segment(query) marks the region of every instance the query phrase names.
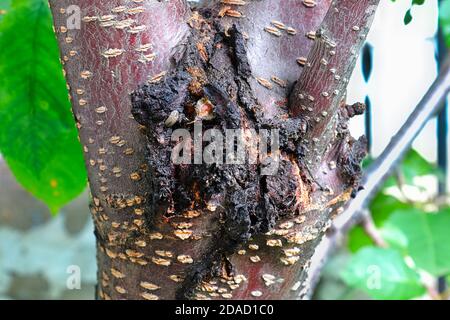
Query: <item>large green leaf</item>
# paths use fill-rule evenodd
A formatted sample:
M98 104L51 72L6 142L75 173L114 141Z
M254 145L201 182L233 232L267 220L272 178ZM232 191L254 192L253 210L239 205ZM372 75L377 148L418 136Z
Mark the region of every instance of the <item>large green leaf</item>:
M350 262L341 274L342 277L346 284L352 287L359 288L375 299L409 299L417 297L423 294L425 290L421 284L419 275L407 266L402 256L398 251L391 249L384 249L373 247L365 247L353 256Z
M417 209L411 209L397 212L390 217L385 226L388 230L391 237L387 240L395 247L403 249L406 255L410 255L418 267L436 276L442 276L450 273L450 251L448 248L450 241L450 211L446 210L438 213L426 213ZM397 234L396 238L391 236Z
M57 43L52 29L51 14L46 0L13 0L10 9L0 23L0 150L18 181L29 191L47 204L54 214L63 205L81 193L86 185L86 171L83 163L81 147L77 139L77 134L68 98L59 58Z
M410 207L410 205L406 203L402 202L396 198L392 196L381 193L379 193L372 202L370 206L370 211L374 221L375 225L380 228L389 217L393 213L398 210L402 209L406 209ZM363 247L374 244L370 238L365 232L362 227L359 226L352 229L349 234L348 239L348 246L351 252L356 252Z
M440 15L439 13L440 19L440 26L447 46L450 48L450 1L446 0L447 1L441 1L440 8Z

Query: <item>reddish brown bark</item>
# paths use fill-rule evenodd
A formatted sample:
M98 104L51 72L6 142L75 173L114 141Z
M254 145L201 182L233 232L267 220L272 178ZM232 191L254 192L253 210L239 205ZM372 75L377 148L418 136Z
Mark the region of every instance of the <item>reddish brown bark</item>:
M183 0L174 0L167 2L147 1L142 4L131 2L122 8L122 1L65 1L50 1L55 27L61 49L61 54L73 104L73 110L80 134L80 140L84 148L90 187L93 198L91 209L95 224L98 248L99 281L98 294L100 298L142 298L141 291L137 291L140 282L151 281L148 277L153 273L147 269L156 247L140 248L146 243L150 243L152 236L145 223L149 210L148 200L153 190L148 178L149 174L145 159L145 138L131 114L131 103L129 94L149 78L169 69L171 65L170 59L176 52L176 45L184 39L188 31L187 21L190 13ZM68 18L67 7L77 4L81 9L81 30L68 30L66 22ZM173 293L175 282L166 279L165 290ZM145 250L145 261L134 252ZM174 297L167 293L166 298ZM153 60L151 54L156 54Z
M318 242L328 226L332 215L357 189L363 143L354 141L346 129L348 118L359 112L360 106L346 108L342 97L347 83L340 81L335 99L310 99L305 112L300 94L315 96L335 89L335 80L330 82L322 69L327 39L334 39L339 46L329 63L336 65L337 73L349 78L354 65L357 51L363 40L360 30L366 31L373 14L365 10L376 7L377 1L334 1L340 13L330 10L322 25L319 37L315 32L332 2L323 0L311 7L294 0L253 1L236 5L236 1L213 2L205 9L191 14L184 1L133 3L122 5L122 1L75 1L82 8L82 30L65 29L65 8L74 1L50 1L55 19L55 23L82 143L85 149L93 200L92 210L98 243L99 286L97 295L103 299L171 299L175 298L252 299L299 299L309 290L304 285L310 259ZM266 180L267 191L258 191L255 196L273 198L283 194L280 190L286 186L286 194L293 193L295 203L286 216L274 215L275 223L267 234L253 232L248 242L245 237L232 244L223 240L230 236L223 222L231 221L233 228L241 225L229 212L209 211L204 205L206 196L197 189L202 179L184 184L173 173L175 169L166 158L170 145L165 142L171 131L161 125L154 110L144 109L149 105L161 106L162 117L173 107L181 111L186 107L179 104L181 97L198 97L210 94L209 87L223 86L245 125L276 121L285 129L287 118L298 119L302 129L295 143L296 151L282 151L282 174ZM151 84L136 95L158 92L160 99L178 103L170 106L147 97L134 110L135 118L148 128L142 131L130 117L131 103L129 94L149 79ZM184 188L194 200L194 208L172 213L172 204ZM289 103L289 94L302 69L300 64L315 45ZM353 35L342 37L341 32L360 25ZM187 82L177 82L181 74L189 74ZM180 168L186 174L196 168ZM249 197L245 205L257 200ZM166 163L167 167L154 164Z
M302 74L291 96L290 112L293 117L309 118L309 129L306 136L308 140L316 139L315 147L311 149L311 170L316 170L323 161L322 156L329 147L328 144L333 140L339 125L339 113L349 116L363 112L358 105L348 110L340 110L341 104L345 101L346 89L360 51L369 31L379 0L349 1L341 0L333 3L317 33L315 44L308 56L306 64L306 69Z

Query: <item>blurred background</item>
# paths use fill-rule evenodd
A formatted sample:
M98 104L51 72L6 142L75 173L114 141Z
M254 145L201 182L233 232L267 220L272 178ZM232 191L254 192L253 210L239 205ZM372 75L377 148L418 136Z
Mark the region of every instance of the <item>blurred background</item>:
M448 180L446 159L448 154L447 113L442 113L440 120L431 120L414 144L414 149L371 206L375 228L390 248L380 248L361 226L356 227L326 266L315 299L432 299L447 298L447 276L450 272L450 237L445 234L450 225L446 187ZM9 124L3 111L11 106L13 99L8 91L12 85L3 78L0 82L0 299L93 299L96 279L95 242L88 206L89 198L83 180L69 204L64 201L53 203L37 191L38 179L30 182L26 173L24 177L18 173L20 167L11 160L7 165L4 158L13 159L5 137L12 132L3 129ZM438 74L439 62L446 54L444 32L438 31L444 22L450 20L449 0L437 1L382 0L366 46L351 81L348 93L349 102L364 101L370 105L370 115L353 120L351 131L356 136L368 133L371 143L371 158L378 156L418 103ZM8 30L13 26L14 2L26 5L24 0L0 0L0 80L8 70ZM69 290L67 284L71 265L81 269L81 289ZM401 217L407 213L411 217L406 224ZM39 12L47 16L42 23L49 23L48 12ZM422 255L433 251L433 256ZM18 59L30 59L26 56Z

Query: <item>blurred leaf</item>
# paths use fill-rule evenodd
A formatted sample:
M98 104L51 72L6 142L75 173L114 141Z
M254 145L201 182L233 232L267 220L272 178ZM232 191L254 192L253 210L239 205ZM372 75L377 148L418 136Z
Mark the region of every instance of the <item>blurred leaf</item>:
M446 210L438 213L426 213L417 209L411 209L397 212L390 217L386 225L391 231L396 229L398 236L392 244L398 247L404 247L405 253L413 259L417 267L429 272L435 276L442 276L450 273L450 251L448 248L450 241L450 210Z
M376 226L380 228L393 212L403 209L407 209L411 206L409 204L402 202L396 198L382 193L379 193L372 202L370 206L370 211ZM372 240L368 237L362 227L359 226L352 229L349 234L348 242L348 246L351 252L355 252L365 246L373 244Z
M399 168L399 172L404 183L408 185L414 185L414 178L427 175L439 175L439 171L434 165L430 163L424 158L415 150L411 149L404 158ZM385 187L395 186L397 184L395 179L391 178L386 182Z
M350 287L344 283L340 274L335 270L343 270L349 263L351 256L347 251L340 249L330 257L321 272L321 278L319 284L315 290L313 300L367 300L371 298L368 295L362 291L356 288Z
M430 163L415 150L411 149L405 156L399 167L398 171L404 181L403 182L409 185L414 185L414 178L416 177L428 175L436 175L440 178L442 174L439 171L437 167ZM395 178L391 176L386 181L383 187L383 189L397 185L397 182ZM375 159L367 157L363 162L363 167L367 168L375 162Z
M373 164L374 160L371 156L367 156L369 157L364 158L362 162L362 166L363 168L367 168L370 167L371 164Z
M425 290L421 284L419 275L413 270L408 267L400 253L392 249L384 249L373 247L366 247L353 256L349 264L341 274L343 279L347 285L361 289L375 299L409 299L417 297L423 294Z
M404 19L404 24L407 25L411 22L413 18L412 14L412 10L413 6L417 5L420 6L424 4L425 2L425 0L412 0L411 2L411 6L407 11L405 14ZM392 2L396 2L398 0L391 0Z
M10 8L10 6L11 0L2 0L0 3L0 22L2 18L8 12Z
M450 287L450 275L447 275L445 278L447 287Z
M405 255L409 254L407 252L408 240L407 238L402 231L395 227L394 227L388 223L387 223L379 230L381 236L389 246L390 248L398 250L398 251L404 255Z
M405 13L404 20L404 24L407 25L411 22L413 17L412 18L411 9L410 9Z
M404 159L401 166L403 175L407 182L412 184L414 177L435 174L437 170L435 166L434 166L424 158L415 150L412 148Z
M355 227L349 232L348 237L348 247L351 252L355 253L362 248L366 246L373 245L373 241L368 237L364 230L361 226L356 226L358 227Z
M444 38L446 44L450 49L450 1L446 0L448 1L441 1L440 4L439 15L440 21L440 25Z
M10 11L5 15L0 24L0 150L18 181L29 191L47 204L54 214L59 208L82 192L86 185L86 172L83 161L81 147L78 141L73 117L71 113L56 41L52 28L51 15L46 0L13 0Z

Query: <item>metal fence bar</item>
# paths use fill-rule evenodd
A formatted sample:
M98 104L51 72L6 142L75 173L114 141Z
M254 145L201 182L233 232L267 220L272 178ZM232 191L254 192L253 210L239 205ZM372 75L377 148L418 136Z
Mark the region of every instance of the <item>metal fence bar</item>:
M366 43L362 50L362 70L363 78L367 84L372 74L373 66L373 50L372 46L368 43ZM370 156L372 152L373 139L372 130L372 109L370 97L367 95L365 99L366 108L365 117L365 133L367 140L367 147L369 155Z
M446 98L450 90L450 58L442 67L439 75L421 101L397 133L383 152L374 162L365 173L362 183L363 188L349 204L344 212L334 220L333 225L329 233L325 235L321 243L317 248L311 262L310 272L306 281L309 291L307 297L311 297L316 284L319 278L320 272L325 261L349 229L353 226L361 221L369 203L377 193L410 148L414 140L430 119L438 113L443 106L443 102Z
M438 166L442 175L442 179L439 179L439 194L444 195L447 193L448 189L447 183L448 179L448 142L447 144L448 136L448 121L447 123L448 115L448 108L447 103L443 102L444 105L441 111L438 115L437 120L437 127L438 145L437 143L438 151Z
M438 180L438 192L440 196L446 195L448 191L448 115L448 108L447 101L443 101L443 106L437 117L437 153L438 165L440 172L442 175ZM436 39L437 41L437 56L438 68L440 70L447 54L447 50L441 28L438 28ZM438 288L439 292L444 292L447 286L445 277L440 277L438 280ZM442 6L442 0L439 0L439 5Z
M440 180L439 186L439 190L440 194L446 194L448 190L447 180L448 174L448 145L447 141L448 137L448 107L447 102L448 101L444 100L442 109L438 115L437 122L438 155L438 165L440 169L444 176L444 179ZM445 59L448 53L442 32L440 27L437 34L437 59L439 71L441 69ZM441 5L442 0L438 1Z
M367 139L367 149L369 157L372 155L373 148L373 144L372 123L372 104L369 96L366 96L365 101L366 108L365 117L365 135Z

